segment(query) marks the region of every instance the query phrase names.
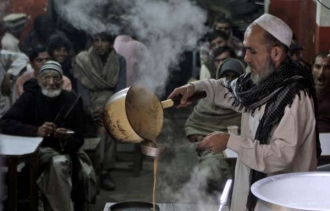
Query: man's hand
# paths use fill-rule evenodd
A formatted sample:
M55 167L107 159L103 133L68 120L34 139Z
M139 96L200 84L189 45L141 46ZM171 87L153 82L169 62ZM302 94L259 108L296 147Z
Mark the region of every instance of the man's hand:
M210 150L214 152L217 153L224 151L227 147L227 145L230 135L226 133L220 132L214 132L205 137L203 141L196 146L201 149Z
M37 135L40 137L45 137L53 135L55 131L56 127L56 125L54 123L50 122L45 122L43 125L38 128Z
M70 136L71 135L67 133L67 129L63 128L57 128L54 133L54 137L59 139L62 140L67 140Z
M194 85L190 84L187 84L187 85L174 89L174 90L168 97L168 99L172 99L173 98L181 95L182 97L179 105L175 107L178 107L176 108L185 107L191 104L191 102L187 101L189 97L190 97L194 94L195 90L195 89Z
M11 83L10 74L5 74L2 83L1 91L3 95L8 96L11 94Z
M193 143L202 141L203 140L205 136L194 134L195 135L191 135L188 137L189 141Z

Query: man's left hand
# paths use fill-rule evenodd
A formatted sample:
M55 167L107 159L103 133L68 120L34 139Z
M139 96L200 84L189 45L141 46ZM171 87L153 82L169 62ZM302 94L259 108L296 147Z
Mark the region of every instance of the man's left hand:
M213 132L204 138L202 142L197 145L197 147L202 149L209 150L214 151L212 152L218 153L224 151L227 147L227 145L230 135L226 133L220 132Z
M55 132L54 133L54 137L55 137L61 140L67 140L70 136L71 135L67 133L67 129L63 128L57 128Z

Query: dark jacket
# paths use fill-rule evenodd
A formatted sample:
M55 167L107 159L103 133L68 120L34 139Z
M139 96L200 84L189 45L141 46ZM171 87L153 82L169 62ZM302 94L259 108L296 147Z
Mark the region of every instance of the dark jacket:
M76 152L83 144L84 123L82 105L82 100L74 93L63 90L59 96L54 98L50 98L43 95L36 79L31 79L24 84L24 92L20 97L1 119L0 122L1 132L4 134L22 136L36 137L37 135L38 128L46 122L54 122L57 128L66 128L74 131L74 134L70 134L70 139L64 144L60 145L60 140L52 136L44 138L42 146L46 147L50 147L60 152L71 154Z

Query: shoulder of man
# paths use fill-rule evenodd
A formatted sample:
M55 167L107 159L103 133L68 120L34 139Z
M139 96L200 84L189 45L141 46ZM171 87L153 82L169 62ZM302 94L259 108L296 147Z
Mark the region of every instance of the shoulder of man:
M36 78L32 78L28 80L23 84L24 93L25 92L35 93L38 89L39 91L40 87Z
M83 51L81 52L75 57L76 59L81 58L88 56L88 51Z

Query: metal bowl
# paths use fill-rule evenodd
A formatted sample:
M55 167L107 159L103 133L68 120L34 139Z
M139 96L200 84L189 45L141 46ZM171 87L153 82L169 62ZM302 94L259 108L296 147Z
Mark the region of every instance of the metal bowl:
M302 173L294 173L271 176L264 179L260 180L252 185L251 190L254 195L259 198L259 201L256 210L261 210L266 211L270 210L274 211L279 210L283 211L286 210L316 210L321 211L330 210L330 173L324 172L304 172Z
M162 155L166 152L167 148L162 146L156 147L152 144L149 143L151 142L142 142L141 145L141 150L144 155L152 157L158 157Z

